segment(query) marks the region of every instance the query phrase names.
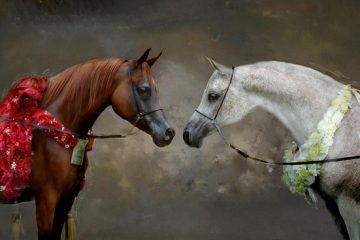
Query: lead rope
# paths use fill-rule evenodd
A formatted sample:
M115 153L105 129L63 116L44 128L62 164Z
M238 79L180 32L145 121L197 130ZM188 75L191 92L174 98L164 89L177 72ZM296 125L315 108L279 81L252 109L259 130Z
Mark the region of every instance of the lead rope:
M228 141L224 135L220 127L217 123L215 119L211 121L220 136L224 143L237 152L238 154L247 159L265 164L269 165L286 166L304 165L317 164L322 164L334 162L340 162L352 160L358 160L360 159L360 155L349 156L345 157L336 158L320 160L307 161L291 162L276 162L271 160L263 159L251 156L235 146Z
M228 141L225 137L221 129L218 125L214 119L213 124L222 139L224 143L234 150L240 155L247 159L265 164L271 165L286 166L303 165L318 164L322 164L334 162L340 162L352 160L356 160L360 159L360 155L349 156L345 157L336 158L320 160L307 161L291 162L276 162L271 160L263 159L251 156L235 146Z
M83 136L75 132L61 129L49 126L38 125L27 121L22 121L7 117L3 116L0 116L0 120L2 121L11 122L17 123L25 126L29 126L34 128L35 129L39 129L43 130L54 131L74 136L81 139L88 138L106 139L109 138L125 138L132 135L134 135L140 130L136 130L134 133L133 130L136 126L136 124L143 118L137 116L137 118L135 122L134 121L134 126L131 128L127 134L115 134L103 135L87 134Z

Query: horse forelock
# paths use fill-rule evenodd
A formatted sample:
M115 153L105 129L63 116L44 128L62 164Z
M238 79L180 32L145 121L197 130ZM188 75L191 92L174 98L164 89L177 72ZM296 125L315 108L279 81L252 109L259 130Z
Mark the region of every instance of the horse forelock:
M64 106L68 104L74 106L80 106L76 109L88 109L95 104L99 97L105 97L113 87L113 82L120 67L126 60L115 58L111 58L107 59L96 59L73 66L51 78L49 82L43 98L42 106L46 107L57 100L61 101Z
M137 65L135 66L133 70L132 68L132 81L136 84L140 84L145 81L149 84L150 87L155 89L156 91L157 89L157 85L153 77L152 72L150 67L147 63L143 63L139 65Z
M145 68L144 69L146 78L150 86L154 88L156 91L157 89L157 84L152 74L152 72L150 66L146 63L144 63Z

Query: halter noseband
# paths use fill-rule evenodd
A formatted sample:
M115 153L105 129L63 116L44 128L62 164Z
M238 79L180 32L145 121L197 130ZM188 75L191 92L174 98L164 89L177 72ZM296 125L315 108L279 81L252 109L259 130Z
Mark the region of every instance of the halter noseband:
M136 118L133 124L135 127L138 123L138 122L145 118L148 115L150 115L158 111L163 111L162 107L154 110L146 111L141 110L141 108L137 100L136 93L136 86L132 80L131 69L130 67L128 73L131 85L133 98L136 106L137 111Z
M216 119L220 111L225 100L227 94L232 83L234 71L235 67L233 65L232 70L231 77L228 85L225 92L220 104L214 117L212 118L207 115L203 113L197 109L194 111L196 112L202 116L206 118L215 123L215 125L218 129L218 127L216 123Z

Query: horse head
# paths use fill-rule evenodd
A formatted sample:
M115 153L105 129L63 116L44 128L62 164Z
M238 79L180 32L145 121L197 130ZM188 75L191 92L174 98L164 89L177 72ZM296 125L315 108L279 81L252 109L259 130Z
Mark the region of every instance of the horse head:
M138 60L128 60L119 70L118 74L116 75L117 81L117 85L111 97L111 103L114 110L118 115L132 123L135 126L152 136L153 140L156 145L161 147L170 144L175 135L175 131L170 125L165 116L161 108L159 107L158 92L155 80L152 74L151 67L161 55L161 53L157 56L148 60L147 58L151 49L147 49Z
M252 105L246 96L244 91L241 91L241 86L237 86L239 83L232 80L236 77L234 69L221 64L210 58L207 58L208 60L215 70L211 76L203 93L200 104L195 112L194 112L183 131L183 139L189 146L198 148L202 146L203 139L217 130L217 128L233 123L241 116L246 115L252 107Z

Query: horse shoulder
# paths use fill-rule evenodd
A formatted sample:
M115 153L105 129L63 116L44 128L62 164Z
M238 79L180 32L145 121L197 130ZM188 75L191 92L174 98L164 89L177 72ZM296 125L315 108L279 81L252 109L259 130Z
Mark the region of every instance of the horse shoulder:
M355 160L333 163L324 164L321 168L320 176L319 176L322 189L329 194L337 198L344 193L348 196L357 201L360 201L360 159L355 159ZM354 98L351 104L351 108L347 114L345 115L340 127L336 133L334 141L329 153L328 158L345 157L345 156L360 155L360 140L359 136L360 130L360 105Z

